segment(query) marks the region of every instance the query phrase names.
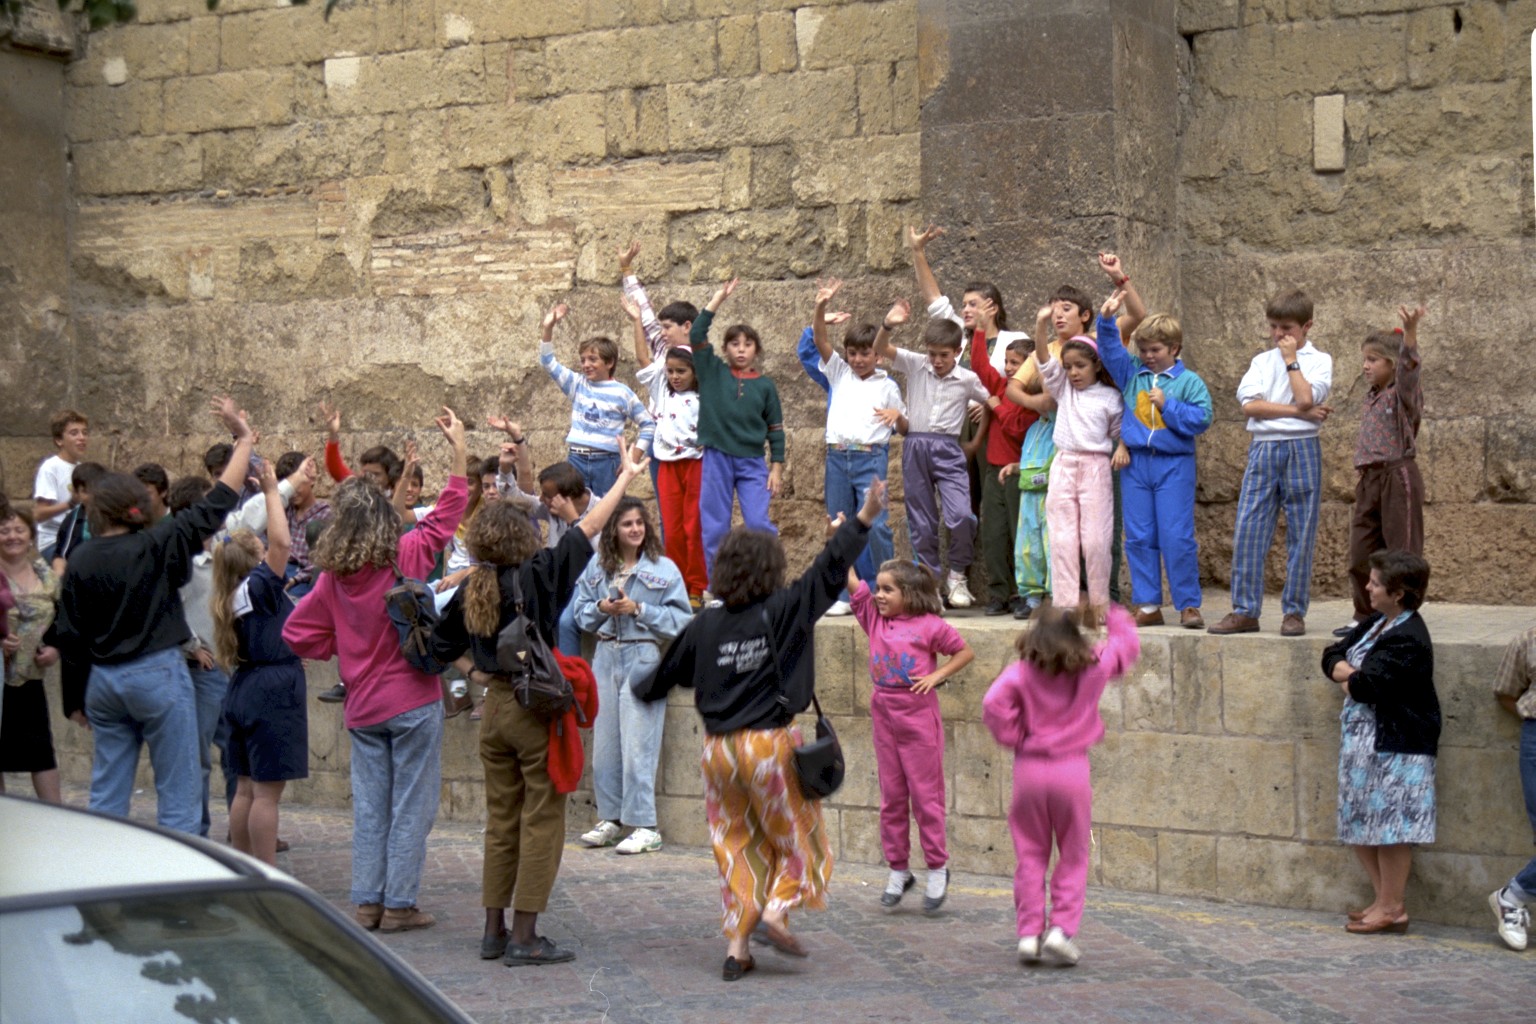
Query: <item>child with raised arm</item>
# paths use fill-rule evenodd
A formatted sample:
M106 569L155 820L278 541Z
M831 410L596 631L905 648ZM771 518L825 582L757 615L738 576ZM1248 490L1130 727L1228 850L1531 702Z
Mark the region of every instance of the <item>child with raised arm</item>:
M1119 327L1107 302L1097 324L1103 363L1122 394L1126 412L1122 422L1121 443L1130 462L1121 473L1126 546L1137 626L1162 625L1162 568L1166 566L1169 591L1183 628L1203 629L1194 512L1196 475L1195 439L1211 425L1214 411L1205 382L1181 363L1182 334L1178 321L1165 313L1145 318L1131 336L1139 353L1134 358L1122 344Z
M870 710L881 797L881 843L891 873L879 902L888 909L896 906L916 881L909 867L911 822L916 820L927 871L924 910L931 915L944 904L948 884L943 726L936 689L973 661L974 653L955 628L943 619L937 578L927 568L907 560L893 559L881 563L873 588L849 569L848 583L853 612L869 641L869 668L872 680ZM846 517L839 514L828 529L831 534ZM937 656L948 655L950 660L940 667Z
M1303 291L1291 289L1278 294L1265 305L1269 337L1274 346L1254 357L1237 390L1251 440L1236 513L1231 580L1232 611L1207 631L1217 635L1257 632L1263 599L1264 561L1273 538L1278 513L1283 506L1286 518L1286 579L1282 597L1282 636L1304 636L1321 491L1320 427L1332 410L1324 404L1331 390L1333 360L1310 343L1314 303Z
M769 501L780 491L785 450L782 406L774 382L755 367L763 352L758 332L746 324L733 324L724 331L723 358L710 347L707 334L719 308L738 286L735 278L720 287L693 323L690 336L700 394L699 441L704 450L701 490L701 521L707 570L712 574L715 554L730 530L733 504L739 500L746 527L776 534L778 530L768 516ZM764 469L763 447L768 445L771 468Z
M558 361L553 348L553 329L569 312L568 306L560 302L547 313L541 323L540 362L558 386L572 401L571 429L567 435L568 460L580 472L590 492L604 494L618 476L621 456L614 437L622 436L629 422L636 424L639 433L634 445L636 451L649 450L654 432L654 420L630 387L612 378L618 355L617 345L608 336L590 336L578 345L581 373L573 372Z
M976 374L957 365L962 342L960 326L947 319L930 319L922 333L926 356L895 347L890 341L891 330L906 322L911 310L903 299L887 313L876 340L877 352L891 358L894 369L907 375L907 402L909 426L902 452L906 510L914 556L938 575L942 573L939 549L939 520L942 506L943 522L950 532L949 569L943 592L950 607L969 608L973 601L965 575L973 559L977 521L971 511L966 452L959 438L969 402L985 403L989 396Z
M873 324L861 323L847 327L841 355L834 351L827 330L827 306L843 284L836 278L818 283L812 325L813 342L819 355L818 369L829 381L830 394L825 431L825 505L829 517L856 515L871 482L887 478L892 423L881 414L884 409L905 410L898 384L884 371L877 367L874 346L877 329ZM856 568L880 566L893 554L891 532L884 509L871 526L868 545ZM846 615L852 609L846 594L828 610L829 615ZM861 573L859 577L872 585L875 575Z
M1362 344L1363 370L1369 389L1364 401L1353 461L1358 477L1351 522L1348 557L1355 620L1334 633L1342 637L1373 613L1366 587L1370 574L1370 555L1379 550L1401 550L1423 555L1423 483L1416 461L1416 439L1422 412L1417 325L1426 311L1422 308L1398 307L1402 327L1393 331L1373 331Z
M277 849L279 803L287 781L309 776L305 679L302 663L282 639L282 629L293 606L283 586L290 550L288 522L277 487L278 477L271 461L263 461L261 482L268 509L267 543L248 530L239 530L214 549L212 611L215 655L222 668L231 673L221 712L228 731L225 756L238 781L229 810L230 837L235 848L273 865Z
M659 533L669 559L682 573L693 608L702 607L702 595L708 588L700 513L702 486L703 450L698 440L699 397L693 350L685 345L663 349L637 372L637 378L650 394L650 408L656 423L652 452L653 479L663 526ZM644 310L626 294L622 302L634 325L637 358L645 348Z
M1081 959L1075 937L1080 927L1091 855L1091 816L1092 794L1088 751L1105 736L1098 703L1108 683L1124 675L1139 657L1140 641L1130 616L1116 604L1109 609L1106 636L1096 644L1085 634L1075 614L1057 608L1047 609L1017 641L1019 658L992 683L982 703L983 721L998 743L1014 751L1014 783L1009 818L1017 859L1014 886L1019 959L1030 964L1045 956L1066 967ZM1049 882L1050 906L1049 927L1045 911L1046 879L1054 842L1059 857Z
M1054 431L1057 453L1051 465L1045 507L1049 531L1053 606L1069 610L1079 607L1079 554L1087 577L1088 609L1081 620L1091 628L1099 623L1109 603L1113 514L1112 452L1120 432L1123 403L1101 362L1098 342L1080 333L1062 344L1059 359L1052 355L1039 362L1040 379L1058 407ZM1110 301L1118 306L1119 292Z

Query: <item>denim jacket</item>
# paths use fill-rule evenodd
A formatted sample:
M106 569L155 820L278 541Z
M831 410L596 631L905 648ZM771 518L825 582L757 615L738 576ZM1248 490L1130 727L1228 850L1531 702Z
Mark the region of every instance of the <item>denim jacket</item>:
M599 640L649 640L664 649L692 619L693 612L680 571L672 561L664 557L653 560L642 555L625 589L625 594L640 606L636 616L608 616L598 610L598 603L607 598L611 583L599 560L594 559L580 579L573 600L577 625L583 631L595 633Z

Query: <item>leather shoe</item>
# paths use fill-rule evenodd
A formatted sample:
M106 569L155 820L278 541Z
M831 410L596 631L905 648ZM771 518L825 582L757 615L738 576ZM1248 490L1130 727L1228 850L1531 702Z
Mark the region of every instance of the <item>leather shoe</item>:
M1206 624L1198 608L1186 608L1180 614L1180 627L1188 629L1204 629Z
M722 979L727 982L739 981L744 975L755 968L755 959L749 956L744 960L738 960L733 956L729 956L725 959L722 971Z
M1161 626L1166 624L1160 607L1149 612L1138 610L1134 612L1134 620L1137 627Z
M1224 617L1217 623L1208 627L1206 632L1216 635L1227 635L1245 633L1258 632L1260 627L1258 619L1233 612Z
M1395 920L1384 918L1379 919L1373 922L1364 920L1351 921L1346 924L1346 930L1353 934L1405 934L1409 929L1410 921L1406 915Z
M808 957L809 953L796 937L791 934L784 926L771 924L766 921L760 921L752 933L753 937L771 946L777 951L785 955L802 958Z
M1306 630L1303 616L1292 614L1284 615L1279 633L1283 637L1299 637L1305 635Z
M1009 603L1002 600L995 599L989 601L984 609L984 615L988 617L995 617L1010 614L1011 610Z

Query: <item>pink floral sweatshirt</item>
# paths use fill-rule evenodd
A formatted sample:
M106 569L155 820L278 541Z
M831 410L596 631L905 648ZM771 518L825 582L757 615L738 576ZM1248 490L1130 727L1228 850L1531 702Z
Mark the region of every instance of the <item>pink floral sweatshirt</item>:
M1099 700L1109 681L1125 674L1140 655L1139 637L1131 615L1117 604L1109 606L1106 637L1095 646L1098 661L1076 674L1051 675L1022 660L1009 665L990 687L983 701L983 721L999 744L1013 749L1016 756L1064 757L1082 754L1101 740L1106 730L1099 713Z
M283 629L283 638L302 659L322 661L337 657L340 677L347 689L344 710L345 726L350 729L373 725L441 699L439 677L416 671L401 654L399 636L386 611L384 595L396 582L393 567L369 567L341 578L322 571L311 590L292 611ZM403 575L424 580L458 526L468 501L467 482L464 476L450 476L433 509L399 540L396 562Z

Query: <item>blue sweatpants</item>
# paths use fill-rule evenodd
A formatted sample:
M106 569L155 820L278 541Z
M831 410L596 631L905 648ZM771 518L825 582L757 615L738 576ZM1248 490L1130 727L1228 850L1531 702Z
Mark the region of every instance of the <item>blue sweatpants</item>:
M767 488L768 469L763 457L737 457L706 446L703 458L700 503L700 516L706 567L711 576L716 552L730 530L734 502L740 502L745 527L777 534L777 529L768 516L769 496Z
M1234 613L1257 618L1262 608L1265 558L1272 543L1278 512L1284 508L1287 526L1286 543L1287 551L1286 578L1282 594L1282 612L1287 615L1305 616L1309 606L1310 579L1320 507L1321 479L1321 448L1319 438L1315 437L1251 442L1240 492L1235 526L1231 590Z
M1200 608L1202 597L1199 586L1198 555L1194 518L1196 467L1194 454L1170 455L1144 448L1131 451L1131 462L1120 478L1124 515L1125 555L1130 567L1133 604L1156 606L1162 605L1162 565L1166 567L1168 587L1175 609Z

